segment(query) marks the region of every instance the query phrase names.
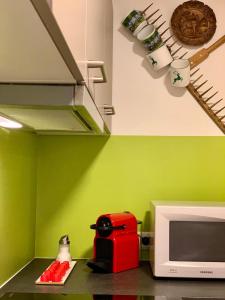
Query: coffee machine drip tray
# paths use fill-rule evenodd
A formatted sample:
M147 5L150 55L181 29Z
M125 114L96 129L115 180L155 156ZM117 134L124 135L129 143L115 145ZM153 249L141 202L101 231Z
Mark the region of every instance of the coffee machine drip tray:
M93 259L88 261L87 263L88 267L90 267L94 272L101 273L110 273L112 269L112 264L110 260L104 259L100 258L102 259Z
M106 239L96 239L95 246L96 244L96 258L93 259L88 261L87 264L94 272L107 273L108 273L112 272L113 264L112 266L113 254L113 244L112 240Z

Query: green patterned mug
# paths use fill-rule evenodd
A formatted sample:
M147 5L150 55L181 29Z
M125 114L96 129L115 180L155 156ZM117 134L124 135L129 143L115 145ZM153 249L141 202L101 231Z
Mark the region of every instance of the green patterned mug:
M143 42L144 46L151 52L162 46L163 43L160 35L154 25L150 24L146 26L137 34L137 38L142 42Z
M124 27L125 26L128 29L133 33L134 33L141 23L146 22L144 16L142 12L137 10L133 10L125 19L122 23Z

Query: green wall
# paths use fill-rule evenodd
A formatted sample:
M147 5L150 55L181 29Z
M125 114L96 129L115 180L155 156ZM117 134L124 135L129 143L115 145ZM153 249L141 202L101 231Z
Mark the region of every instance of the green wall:
M36 256L53 257L57 254L57 246L59 237L67 232L70 236L72 253L73 257L92 257L92 241L95 233L88 228L90 224L95 223L96 219L100 214L110 212L120 212L126 210L133 212L137 218L144 221L144 229L149 229L149 201L153 199L172 200L202 200L225 201L224 185L225 181L225 137L119 137L113 136L108 139L104 137L86 137L82 136L58 137L39 137L39 149L37 187L37 215L36 238Z
M0 285L17 271L26 263L34 257L34 246L35 240L34 236L35 222L36 174L36 147L35 138L33 135L25 133L8 132L7 130L0 130L0 243L1 247L0 260Z
M27 262L35 256L56 257L59 237L67 232L70 236L73 257L91 257L94 232L89 229L89 225L95 222L97 217L103 213L128 210L134 213L137 218L144 221L143 229L149 230L149 203L150 199L181 200L202 200L225 201L224 185L225 179L225 137L114 137L67 136L63 137L57 136L37 137L32 134L0 130L0 239L2 248L0 258L0 285L17 271ZM35 236L35 221L36 223L36 239ZM35 150L38 144L38 152Z

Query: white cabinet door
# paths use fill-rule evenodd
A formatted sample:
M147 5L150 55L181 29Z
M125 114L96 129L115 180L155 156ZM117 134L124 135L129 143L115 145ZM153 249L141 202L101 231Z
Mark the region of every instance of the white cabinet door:
M104 39L105 39L104 33L105 27L105 2L108 2L108 0L87 0L87 56L89 60L100 60L103 58L105 49L104 48L105 43Z
M94 60L103 61L107 79L107 83L98 83L94 84L93 88L94 98L99 110L102 115L105 122L108 128L111 129L111 116L105 114L104 107L105 105L112 106L112 62L113 40L113 15L112 0L87 0L87 56L88 60ZM89 79L96 77L101 77L100 71L98 70L89 69ZM90 89L93 81L89 80Z
M87 65L86 48L87 10L87 0L52 0L52 11L60 28L75 59L85 80L87 80ZM94 2L96 0L91 0Z
M22 0L18 1L10 0L0 0L0 34L1 38L0 57L1 64L0 71L0 82L11 83L54 83L61 84L69 83L73 84L78 81L82 80L82 76L71 54L62 34L55 21L47 2L38 0Z
M111 105L112 97L112 51L113 46L112 42L113 38L113 17L112 0L52 0L52 10L59 25L79 67L96 104L109 129L111 128L111 116L105 115L104 112L104 105ZM88 69L87 67L88 61L103 61L105 70L107 77L107 83L97 83L93 84L93 78L98 77L99 79L102 75L99 69Z

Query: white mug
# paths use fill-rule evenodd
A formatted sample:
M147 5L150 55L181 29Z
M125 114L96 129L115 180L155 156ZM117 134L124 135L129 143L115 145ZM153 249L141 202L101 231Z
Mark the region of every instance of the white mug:
M168 65L173 61L173 57L172 57L168 48L165 44L161 46L161 47L150 53L146 56L151 65L155 71L157 71Z
M171 82L172 86L177 87L186 87L190 82L190 64L188 60L184 59L177 59L173 61L170 66L170 74Z

